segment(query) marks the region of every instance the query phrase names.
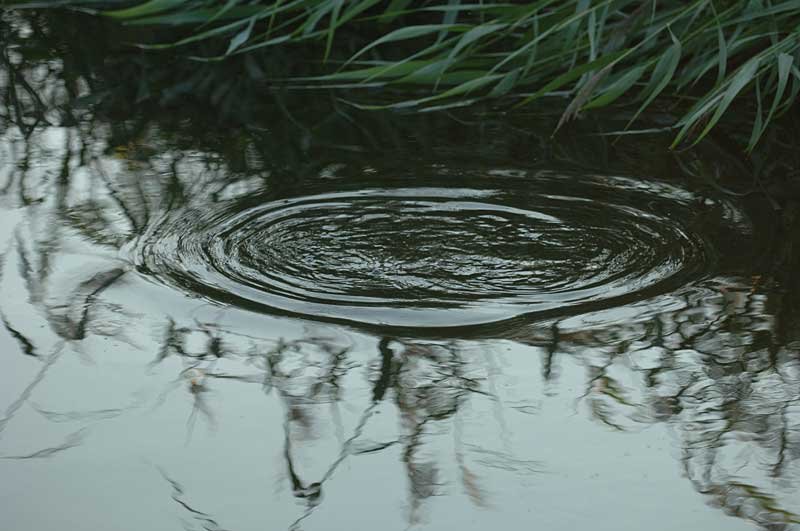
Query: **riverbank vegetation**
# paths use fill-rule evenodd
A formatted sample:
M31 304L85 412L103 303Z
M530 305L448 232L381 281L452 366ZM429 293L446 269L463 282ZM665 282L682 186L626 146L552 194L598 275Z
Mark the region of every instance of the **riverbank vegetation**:
M151 0L139 2L64 0L46 6L87 11L131 28L148 28L142 33L130 33L131 44L150 53L175 54L196 67L244 59L257 68L252 56L279 50L287 61L300 63L266 79L268 84L294 88L348 88L338 97L349 106L425 111L460 106L489 98L512 110L550 95L562 96L562 112L557 127L593 109L623 103L633 111L622 132L641 131L640 114L654 105L667 106L676 118L664 126L672 131L672 148L692 146L705 137L733 108L748 113L748 133L741 146L751 153L775 119L793 107L800 89L800 2L793 0L696 0L692 2L643 0L588 0L513 2L334 0ZM222 93L235 79L217 81L216 90ZM43 8L44 4L10 2L10 6Z

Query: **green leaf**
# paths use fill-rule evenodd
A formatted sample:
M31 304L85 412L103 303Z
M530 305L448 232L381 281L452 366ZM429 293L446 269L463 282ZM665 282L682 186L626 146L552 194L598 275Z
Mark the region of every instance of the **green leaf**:
M715 16L717 24L718 57L718 74L716 84L718 87L724 79L726 74L728 56L727 47L727 43L720 24L719 17L715 10Z
M440 77L455 61L458 55L463 49L485 36L507 27L507 24L487 24L475 27L463 34L449 54L441 70ZM437 80L435 87L438 86L439 80Z
M246 26L250 21L248 17L225 25L215 27L199 33L196 33L176 42L165 44L149 44L139 45L140 48L147 49L165 49L177 47L227 34L231 31ZM250 15L257 20L260 20L299 5L304 1L302 0L297 0L287 3L278 0L272 6L262 7L257 14ZM285 36L269 40L269 45L286 41L291 37ZM260 46L256 46L243 48L236 52L237 53L256 48ZM215 61L218 58L210 58ZM265 42L260 44L267 45Z
M351 57L345 64L345 66L371 49L383 44L405 40L417 38L439 32L443 29L455 27L453 25L434 24L430 25L423 25L409 26L395 30L384 36L372 42L364 47Z
M464 33L453 48L448 57L449 58L454 58L466 47L485 36L493 33L501 29L507 28L508 24L485 24L483 25L477 26Z
M734 98L751 82L755 79L759 65L759 57L757 56L747 61L744 65L740 67L732 77L726 89L716 101L716 110L707 123L703 130L695 139L691 145L695 145L707 135L709 131L713 128L730 105ZM692 127L708 114L702 108L687 119L686 123L673 142L672 147L676 147L686 135Z
M550 92L560 88L569 83L578 79L585 74L599 68L603 68L608 65L619 60L629 53L630 49L602 56L595 60L576 67L552 80L534 94L526 98L514 107L518 107L524 105L541 97Z
M783 97L789 79L789 75L793 64L793 57L787 53L782 53L777 56L778 78L778 84L776 88L772 106L763 124L756 124L753 129L754 133L747 147L748 152L752 151L772 119ZM758 118L760 121L761 113L761 107L760 94L759 92L758 107Z
M518 68L503 76L503 77L492 90L488 96L493 98L502 96L508 93L515 85L521 73L521 68Z
M583 106L584 110L600 107L608 105L616 100L630 89L641 77L646 70L646 66L640 66L632 69L621 76L613 83L601 94Z
M151 0L144 3L126 9L107 11L102 13L106 15L118 19L123 19L136 18L166 11L173 9L188 2L188 0Z
M391 63L387 63L356 70L347 70L327 75L295 78L295 80L304 81L338 82L343 81L364 81L368 79L386 77L401 78L410 74L420 69L430 63L427 61L409 61L403 64Z
M215 22L237 19L236 24L240 23L249 17L257 14L262 11L262 8L251 6L235 6L222 13L218 10L204 9L184 10L127 20L124 23L129 26L166 25L172 25L177 26L182 25L195 24L200 25L199 29L209 26L211 18Z
M756 80L755 87L757 106L755 120L751 133L751 136L748 145L747 152L751 151L753 146L755 146L761 134L763 125L762 126L763 119L761 89L760 83Z
M348 8L337 22L336 26L338 27L354 18L358 15L374 6L383 0L360 0L362 1L351 3L349 4Z
M228 0L224 6L214 13L214 15L207 19L203 25L207 26L211 24L222 17L234 7L240 0Z
M412 0L392 0L392 1L383 14L379 17L378 21L381 23L389 23L402 14L407 7L412 3Z
M323 60L327 61L329 57L332 46L335 33L338 23L339 14L342 8L343 0L336 0L330 16L330 22L326 42L326 46Z
M245 28L237 34L231 39L230 43L225 55L229 55L247 41L249 38L255 23L255 17L252 17Z
M654 68L653 73L647 87L643 90L642 94L646 99L627 124L626 130L667 86L672 79L675 73L679 63L682 51L682 47L680 41L673 36L673 43L659 60Z
M439 100L470 93L476 90L478 90L502 77L500 74L490 75L483 75L477 74L481 76L464 82L448 90L436 95L418 99L405 101L397 104L379 107L374 108L404 108L415 107L427 103Z
M291 37L287 35L285 35L247 46L239 49L232 53L233 55L237 55L257 49L269 47L285 43L290 41ZM224 60L229 56L226 55L222 55L218 56L205 57L195 56L190 56L190 59L201 62L218 62Z

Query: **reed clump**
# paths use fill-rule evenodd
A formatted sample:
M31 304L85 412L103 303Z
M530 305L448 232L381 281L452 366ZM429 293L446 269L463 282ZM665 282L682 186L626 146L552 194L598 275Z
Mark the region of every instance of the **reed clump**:
M694 145L705 137L733 107L748 110L750 131L745 150L752 151L774 120L793 106L800 91L800 0L541 0L533 2L488 2L472 0L413 1L409 0L150 0L140 3L109 0L66 1L47 4L93 12L128 25L168 28L158 40L136 43L146 49L180 51L195 61L216 62L272 48L313 45L318 48L312 74L276 80L294 87L399 88L389 101L370 105L349 90L343 97L355 106L426 110L466 105L479 100L501 98L511 106L523 106L553 93L565 97L559 127L583 112L621 102L635 110L625 129L636 130L638 116L656 102L668 102L678 117L668 127L673 129L673 147ZM195 53L199 43L206 44L203 55Z

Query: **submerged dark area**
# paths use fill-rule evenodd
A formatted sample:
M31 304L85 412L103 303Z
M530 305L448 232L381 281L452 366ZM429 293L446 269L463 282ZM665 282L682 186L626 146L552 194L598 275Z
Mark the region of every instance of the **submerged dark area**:
M546 105L517 113L487 106L433 113L362 112L342 102L335 92L288 90L264 83L281 62L271 55L250 55L218 65L194 65L128 48L110 27L62 13L5 12L0 96L0 529L18 530L481 529L800 529L800 237L797 178L798 138L794 115L787 115L749 158L742 155L735 120L690 151L669 151L670 134L616 135L630 117L626 109L609 109L574 122L552 136L558 117ZM667 109L644 118L653 130L665 124Z

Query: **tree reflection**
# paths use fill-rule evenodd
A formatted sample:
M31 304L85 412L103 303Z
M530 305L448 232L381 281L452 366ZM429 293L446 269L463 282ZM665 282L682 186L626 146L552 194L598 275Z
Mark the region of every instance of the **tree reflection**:
M636 430L644 424L668 423L680 439L682 467L695 489L728 514L748 519L765 529L791 529L800 517L769 491L784 489L794 482L789 471L797 468L800 446L797 387L800 382L800 366L795 345L779 341L777 323L785 318L769 295L752 286L747 278L727 285L711 285L700 296L687 297L684 309L658 314L649 321L595 330L566 331L558 327L547 336L534 338L537 344L546 345L549 351L580 358L587 372L586 387L581 400L595 419L617 430ZM748 483L755 475L762 483Z
M720 264L722 274L672 295L663 308L650 300L633 303L632 319L606 310L543 322L515 321L474 337L423 338L389 329L354 342L355 332L311 329L296 337L279 337L267 330L254 335L222 321L178 313L144 317L112 296L137 275L146 276L152 264L131 262L129 250L144 241L166 215L189 222L212 203L241 200L264 190L287 195L313 186L350 186L380 166L374 147L413 167L427 156L488 161L524 160L530 166L574 165L621 172L646 165L648 173L672 179L681 164L702 181L714 173L701 163L710 152L725 170L744 172L741 159L713 141L691 154L663 154L656 140L617 142L574 126L575 138L554 144L543 130L523 129L519 121L491 116L470 122L469 115L415 117L404 121L382 115L359 116L357 128L348 126L351 110L311 102L288 123L285 106L259 106L260 120L225 131L201 131L179 111L164 116L139 111L110 120L117 107L78 108L76 99L94 97L93 85L107 90L109 73L93 62L81 66L51 57L47 62L24 63L23 52L8 46L3 55L0 186L0 216L12 211L2 243L0 319L21 354L38 361L40 368L0 417L0 436L64 354L91 354L90 339L109 336L135 345L150 319L158 319L158 347L148 354L150 371L171 370L171 381L149 405L156 410L172 395L185 399L186 445L199 424L213 428L221 419L222 383L235 382L258 390L282 407L282 460L287 489L303 508L293 527L298 529L324 502L345 462L389 454L393 478L403 481L410 525L424 521L426 506L459 490L478 508L492 508L493 494L479 467L539 475L544 464L470 439L464 426L493 422L492 431L512 431L513 425L504 418L512 408L536 416L536 406L503 401L505 391L495 385L494 348L502 342L529 347L541 356L539 371L549 390L559 385L566 362L580 364L583 385L568 397L588 419L621 433L664 423L674 433L680 449L679 466L695 490L726 513L770 530L790 530L800 524L797 504L789 499L800 464L800 360L798 197L778 196L780 211L760 242L755 263ZM47 421L94 422L122 416L127 409L107 408L65 413L38 408ZM760 154L764 181L791 187L790 166L800 149L784 158ZM180 486L165 476L173 487L173 497L202 528L219 529L215 519L187 504ZM326 437L335 441L322 466L310 467L302 457ZM15 457L46 457L80 444L86 432L78 430L62 444ZM36 17L16 22L18 45L26 23L33 33L54 30ZM380 414L394 419L394 432L373 428ZM333 437L322 429L329 422L335 424ZM213 310L223 316L227 306L216 304Z

